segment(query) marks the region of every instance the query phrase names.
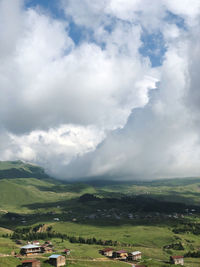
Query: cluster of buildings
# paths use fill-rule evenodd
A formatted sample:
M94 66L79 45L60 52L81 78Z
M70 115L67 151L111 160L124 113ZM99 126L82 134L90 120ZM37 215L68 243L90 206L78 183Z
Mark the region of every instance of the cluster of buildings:
M99 253L105 256L116 259L123 260L136 261L141 260L142 255L140 251L128 252L124 250L113 251L115 250L111 248L106 248L104 249L99 251Z
M66 264L66 260L65 256L60 255L56 254L54 254L50 256L48 260L49 261L47 262L53 266L58 267L65 266ZM41 264L39 260L35 259L30 259L22 261L22 267L41 267Z
M142 253L139 251L128 252L124 250L115 250L112 248L105 248L101 250L99 250L99 253L107 257L117 260L136 262L140 261L142 258ZM21 255L30 257L31 256L37 255L43 253L49 253L53 252L53 246L51 242L52 241L47 241L43 244L42 245L37 241L33 241L33 242L21 247L20 254ZM56 254L52 254L48 259L48 263L56 267L65 266L66 264L66 257L62 255ZM35 259L26 259L22 261L22 267L41 267L41 264L39 260ZM184 265L184 257L182 256L171 256L170 258L170 262L171 264L180 265ZM69 255L70 253L70 249L66 249L63 251L65 255ZM147 266L143 265L133 264L132 267L145 267Z
M51 242L50 241L46 241L43 245L40 245L38 241L34 241L32 243L21 247L20 253L21 255L29 257L30 256L34 256L43 253L49 253L53 252L53 246ZM66 257L62 255L56 254L52 254L48 259L48 263L56 267L65 266L66 264ZM40 261L36 259L27 259L22 261L22 267L40 267L41 265ZM70 253L70 249L65 249L63 252L66 254L64 255L69 255Z
M107 257L120 260L129 261L140 261L142 257L142 253L140 251L128 252L124 250L115 251L114 249L110 248L104 248L103 250L99 250L99 253ZM171 264L180 265L184 265L184 257L182 256L171 256L170 258L170 262ZM133 263L132 267L146 267L143 265L134 265Z

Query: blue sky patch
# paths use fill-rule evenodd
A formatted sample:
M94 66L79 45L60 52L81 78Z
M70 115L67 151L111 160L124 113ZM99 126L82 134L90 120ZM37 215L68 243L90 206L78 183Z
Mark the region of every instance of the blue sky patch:
M185 30L187 29L184 19L184 18L181 17L176 15L173 13L168 11L166 16L165 19L168 23L173 24L174 24L178 27Z
M61 9L59 4L57 3L60 1L48 0L25 0L25 7L28 8L33 7L37 7L37 6L42 8L46 10L51 14L53 18L62 19L66 16L64 16L64 11Z
M144 29L142 36L141 35L141 40L143 44L140 48L139 51L144 57L149 57L150 61L151 61L152 67L156 67L162 65L162 64L166 50L166 48L163 36L161 32L150 34L146 31Z

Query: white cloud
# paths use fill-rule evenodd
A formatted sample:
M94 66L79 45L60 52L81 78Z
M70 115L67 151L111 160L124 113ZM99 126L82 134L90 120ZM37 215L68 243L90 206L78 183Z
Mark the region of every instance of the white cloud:
M188 176L198 176L200 172L199 162L200 158L199 126L199 78L198 71L200 42L196 36L196 30L187 34L189 36L181 35L179 39L170 43L166 54L164 63L160 69L160 82L157 90L151 93L151 99L145 107L133 110L126 125L123 129L110 133L103 143L93 152L86 155L85 157L74 162L68 167L69 177L91 176L98 176L113 177L116 179L147 179ZM77 165L79 169L73 167Z
M0 0L0 57L2 63L0 67L0 138L3 142L0 147L0 159L20 159L32 161L45 167L50 173L60 177L73 177L103 175L152 178L156 177L188 175L197 175L199 170L197 162L199 158L198 129L195 124L198 119L199 92L198 92L199 76L196 71L199 65L199 50L198 27L200 11L199 0L184 1L158 0L153 2L149 0L106 0L102 1L76 0L61 1L67 19L54 19L44 10L31 8L25 9L22 1ZM144 29L151 34L162 33L166 52L163 65L152 69L150 59L141 55L139 49L143 44L141 39ZM70 20L77 24L84 37L79 44L75 43L69 35ZM186 24L180 26L168 16L170 11Z
M0 102L1 120L7 129L13 132L21 133L41 128L46 129L57 126L60 124L73 123L81 125L97 125L105 129L113 129L124 125L132 108L144 105L147 97L139 90L147 92L152 85L148 86L146 76L153 74L148 63L149 62L141 62L138 51L140 31L135 27L120 24L112 34L112 35L106 38L106 49L102 50L97 44L85 42L77 48L67 33L68 26L66 22L58 21L54 20L46 15L30 9L22 12L24 19L21 29L22 34L15 40L15 49L12 56L1 68L0 85L2 96ZM130 96L122 99L120 97L126 95ZM145 86L137 87L144 82Z
M169 0L165 0L166 7L173 13L174 13L183 17L188 25L189 26L197 26L199 14L200 14L200 2L197 0L191 0L193 1L187 0L175 0L177 1Z
M67 165L73 158L80 157L85 154L94 150L99 143L104 139L104 132L94 127L90 126L85 127L81 126L69 125L61 125L60 127L44 131L39 130L33 131L31 133L18 136L18 135L7 133L7 138L6 142L10 144L1 147L1 160L13 160L17 158L27 161L33 162L42 165L49 173L60 176L60 172L62 167ZM5 140L5 134L4 137Z
M9 0L0 0L0 33L1 31L0 38L0 53L1 61L6 60L10 57L13 56L13 53L15 49L15 43L21 33L21 28L23 21L23 15L21 12L22 5L22 1L20 0L13 1Z

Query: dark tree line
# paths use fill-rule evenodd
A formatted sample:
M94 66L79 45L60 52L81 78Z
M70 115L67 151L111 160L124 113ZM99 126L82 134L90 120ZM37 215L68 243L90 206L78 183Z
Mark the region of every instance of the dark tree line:
M191 233L196 235L200 235L200 224L192 223L186 223L182 225L173 229L173 231L175 234L186 233Z
M95 237L89 238L73 236L71 236L53 231L52 231L51 227L47 228L47 231L43 232L38 232L35 230L39 229L42 225L38 226L34 228L29 227L16 229L12 235L11 236L7 236L14 240L25 240L29 241L38 240L46 240L54 238L60 238L63 240L68 240L72 243L91 244L103 245L108 246L116 246L121 245L129 247L133 244L121 243L118 241L108 240L96 239Z
M200 258L200 251L196 251L192 252L190 251L183 256L185 257L198 258Z
M166 245L162 248L167 249L180 250L184 250L184 248L181 242L176 242L178 243L173 243L169 245Z
M186 209L190 210L195 208L196 212L200 212L200 207L192 205L187 205L183 203L179 203L175 202L159 200L151 197L149 196L142 195L138 196L131 196L119 195L121 196L117 198L115 197L107 197L101 198L93 194L88 194L88 193L83 195L79 198L79 202L85 203L89 204L95 202L99 207L99 208L103 206L115 205L120 208L121 206L124 210L125 206L127 210L135 212L150 212L171 213L175 212L178 213L185 213Z

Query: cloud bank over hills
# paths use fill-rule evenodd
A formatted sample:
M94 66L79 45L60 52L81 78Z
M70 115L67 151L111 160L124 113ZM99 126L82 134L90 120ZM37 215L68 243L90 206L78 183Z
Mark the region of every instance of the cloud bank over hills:
M42 6L42 1L24 1L0 0L0 56L1 60L0 73L0 160L12 160L16 159L27 160L42 166L52 175L61 178L93 177L106 175L112 178L139 179L147 179L180 176L195 176L200 174L199 115L200 89L199 67L200 57L200 3L196 0L166 0L156 1L142 0L106 0L100 1L78 0L56 1L54 7Z

